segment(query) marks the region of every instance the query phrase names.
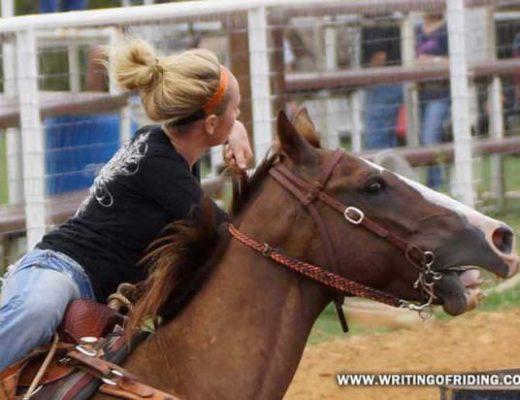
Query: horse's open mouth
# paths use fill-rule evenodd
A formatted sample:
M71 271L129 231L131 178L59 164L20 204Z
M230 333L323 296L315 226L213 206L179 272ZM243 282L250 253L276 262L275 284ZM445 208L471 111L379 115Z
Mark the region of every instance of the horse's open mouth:
M442 305L443 309L447 314L455 316L476 308L485 297L485 293L480 287L484 281L480 271L477 267L460 267L452 268L444 272L444 276L436 285L435 290L435 294L437 298L435 302Z

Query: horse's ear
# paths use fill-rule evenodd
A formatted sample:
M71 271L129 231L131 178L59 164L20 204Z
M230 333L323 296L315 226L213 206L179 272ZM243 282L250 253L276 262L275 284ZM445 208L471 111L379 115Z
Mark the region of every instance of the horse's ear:
M294 126L287 117L284 111L280 111L277 118L277 130L280 150L284 153L291 159L296 162L301 163L315 159L314 158L314 150L310 145L298 132Z
M308 111L306 107L301 107L297 111L292 120L293 125L300 135L302 135L312 146L317 148L321 148L320 138L315 126L309 115Z

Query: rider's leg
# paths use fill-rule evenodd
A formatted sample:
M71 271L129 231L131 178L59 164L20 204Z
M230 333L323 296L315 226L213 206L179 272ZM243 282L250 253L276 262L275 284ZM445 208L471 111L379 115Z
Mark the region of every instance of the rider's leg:
M0 372L12 363L17 361L33 349L49 341L60 322L67 305L71 300L92 297L92 290L85 273L66 262L67 258L60 253L44 250L35 250L20 260L8 274L3 285L0 308Z

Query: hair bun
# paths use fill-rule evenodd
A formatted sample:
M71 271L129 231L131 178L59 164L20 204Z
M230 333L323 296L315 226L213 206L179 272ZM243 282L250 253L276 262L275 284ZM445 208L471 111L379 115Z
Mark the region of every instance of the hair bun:
M114 77L121 88L128 90L148 90L153 88L164 75L164 68L160 65L160 61L156 56L154 48L149 44L142 40L137 39L122 44L114 48L112 55Z
M158 122L166 122L172 125L197 112L212 99L219 88L220 82L220 64L215 54L205 49L192 49L158 59L153 47L143 40L133 40L125 42L111 50L110 55L111 62L109 67L114 80L122 89L131 90L138 90L144 110L150 120ZM223 110L226 104L226 93L221 93L224 97L216 108L212 107L211 112L219 112Z

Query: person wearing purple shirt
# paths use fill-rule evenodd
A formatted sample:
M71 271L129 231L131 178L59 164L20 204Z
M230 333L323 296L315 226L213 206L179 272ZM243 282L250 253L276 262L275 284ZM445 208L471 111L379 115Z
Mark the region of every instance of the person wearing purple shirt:
M445 79L435 81L428 81L421 84L419 97L421 116L421 143L427 146L442 143L445 123L450 117L450 109L451 105L449 83ZM417 62L421 65L444 64L448 63L448 34L443 14L429 14L424 17L423 22L416 30L416 48ZM442 170L440 166L433 166L428 169L427 185L437 190L442 184Z

